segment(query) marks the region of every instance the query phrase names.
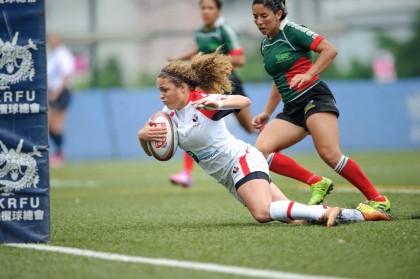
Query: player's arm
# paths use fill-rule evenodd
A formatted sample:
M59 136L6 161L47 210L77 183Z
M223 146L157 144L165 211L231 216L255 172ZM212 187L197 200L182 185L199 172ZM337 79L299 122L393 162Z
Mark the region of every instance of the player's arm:
M166 127L162 127L158 125L155 125L154 121L149 120L144 126L143 128L138 131L138 138L140 142L140 144L144 151L148 156L152 156L147 146L147 142L150 141L161 141L166 139Z
M267 123L270 118L270 117L275 110L279 104L282 98L282 96L279 92L274 82L273 81L272 86L270 91L270 95L266 105L263 111L255 117L252 121L252 123L256 129L260 129Z
M240 52L231 51L229 54L230 61L234 67L241 67L245 65L246 63L246 58L244 53L242 52L244 51Z
M192 104L198 109L211 110L227 110L240 109L245 108L250 106L252 102L249 98L241 95L227 95L211 94L207 97L196 101Z
M314 77L318 75L322 72L331 64L338 53L337 49L330 43L325 39L321 40L315 49L315 50L319 55L316 61L308 71L304 74L299 74L294 76L290 83L290 88L299 88L303 84L309 81Z
M272 86L270 91L270 95L267 103L265 107L263 112L264 112L271 116L271 115L275 110L279 104L282 98L282 96L279 92L275 83L273 81Z
M313 77L320 74L322 72L331 64L338 53L337 49L330 43L325 39L323 39L317 46L315 50L315 51L320 54L313 66L308 70L307 74L308 74Z

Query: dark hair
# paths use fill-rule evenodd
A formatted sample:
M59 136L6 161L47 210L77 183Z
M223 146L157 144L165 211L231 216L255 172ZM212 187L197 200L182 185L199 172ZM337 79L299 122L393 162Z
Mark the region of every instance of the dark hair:
M223 5L223 2L225 1L221 0L213 0L219 10L221 10ZM203 0L200 0L199 3L199 4L203 4L202 3Z
M279 11L282 11L283 13L281 20L282 20L286 17L288 13L286 7L286 0L254 0L252 6L253 6L257 4L261 4L273 11L275 14Z

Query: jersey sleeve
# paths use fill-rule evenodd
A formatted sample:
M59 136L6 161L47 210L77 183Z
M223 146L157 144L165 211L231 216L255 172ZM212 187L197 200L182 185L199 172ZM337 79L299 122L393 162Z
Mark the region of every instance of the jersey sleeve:
M227 51L227 54L232 55L240 55L244 54L244 50L240 44L239 37L232 27L229 27L231 26L224 24L221 28L221 33L224 46Z
M75 59L71 52L67 50L63 50L60 56L59 55L60 62L59 64L61 68L60 70L61 70L62 75L67 76L69 76L73 74L75 70Z
M318 45L324 38L324 37L310 30L306 27L302 25L299 25L295 23L290 23L288 35L292 38L288 38L291 40L296 44L305 49L311 49L309 50L315 51L315 50Z

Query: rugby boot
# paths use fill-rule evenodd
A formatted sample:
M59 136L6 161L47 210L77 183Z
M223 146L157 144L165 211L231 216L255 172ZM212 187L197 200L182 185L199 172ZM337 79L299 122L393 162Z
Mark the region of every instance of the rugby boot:
M386 196L382 196L385 198L385 201L381 202L380 201L368 200L364 203L367 204L375 209L384 211L389 212L390 212L391 208L391 204L387 197Z
M187 172L183 171L180 172L175 174L170 177L170 181L172 184L179 185L185 188L188 188L192 186L192 180L191 175L188 175Z
M332 180L328 179L329 178L322 177L322 180L316 183L312 184L311 183L310 189L312 193L312 197L308 203L308 205L318 205L322 203L326 195L330 193L333 189L334 184Z
M384 211L379 209L379 210L374 208L367 204L361 203L360 203L357 208L362 214L364 217L366 221L391 221L393 218L390 214Z

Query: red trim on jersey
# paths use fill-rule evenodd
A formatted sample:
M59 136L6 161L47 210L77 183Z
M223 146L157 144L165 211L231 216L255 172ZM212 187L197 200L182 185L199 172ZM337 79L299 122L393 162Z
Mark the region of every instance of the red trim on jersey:
M228 54L233 56L236 55L243 55L245 53L243 49L241 48L237 48L239 49L234 49L230 51L229 52Z
M307 72L312 66L313 64L311 60L305 57L301 57L291 68L286 74L286 78L289 85L290 85L292 79L295 75L299 74L303 74ZM317 80L319 79L319 78L318 74L317 76L313 77L310 81L302 85L301 87L297 88L292 88L297 91L302 92L303 91L310 86Z
M197 91L191 91L187 103L196 101L204 98L208 96L208 94L202 91L201 92ZM197 110L208 118L213 120L213 116L220 110Z
M322 37L324 36L318 35L313 41L310 46L310 49L313 51L315 51L316 48L320 42L324 39L326 38Z
M248 164L246 160L246 156L249 152L248 153L248 148L246 151L246 154L239 158L239 162L243 172L244 176L248 175L249 173L250 175L250 170Z
M288 206L287 210L287 214L286 212L288 218L291 220L294 220L294 218L292 218L291 213L292 208L295 202L293 201L291 201Z

